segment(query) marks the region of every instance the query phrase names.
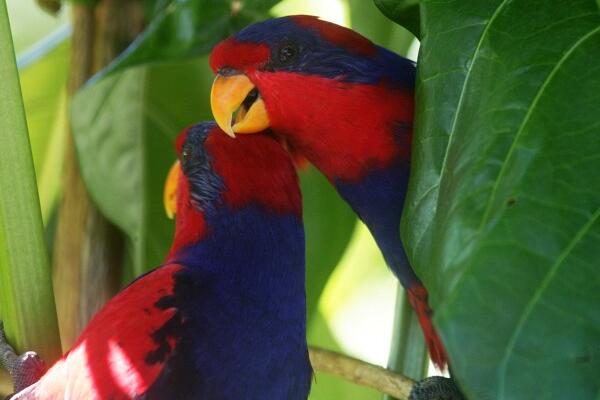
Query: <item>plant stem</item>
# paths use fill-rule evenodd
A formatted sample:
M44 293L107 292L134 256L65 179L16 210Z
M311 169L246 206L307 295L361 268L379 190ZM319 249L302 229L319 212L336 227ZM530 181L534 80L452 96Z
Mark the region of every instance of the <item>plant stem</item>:
M398 285L397 292L395 309L394 328L390 357L388 361L388 368L416 380L424 378L427 370L428 362L427 350L424 341L422 330L417 317L408 300L405 292L401 285Z
M117 228L102 215L90 199L81 176L73 138L70 131L66 144L63 181L64 193L58 211L59 218L54 249L53 270L63 348L69 348L89 319L118 289L118 279L123 261L124 238ZM74 26L72 39L71 62L68 90L71 96L97 71L107 64L131 42L143 28L143 10L141 0L103 0L92 5L72 4Z
M60 356L60 349L55 305L53 296L48 257L43 234L43 226L28 133L7 10L5 0L0 0L0 105L0 128L3 149L0 153L0 310L6 327L7 335L18 351L35 350L45 359L51 362Z
M358 385L369 387L402 400L408 399L415 382L409 378L400 375L381 367L350 357L335 352L314 347L310 347L309 352L310 360L313 368L318 371L334 375Z

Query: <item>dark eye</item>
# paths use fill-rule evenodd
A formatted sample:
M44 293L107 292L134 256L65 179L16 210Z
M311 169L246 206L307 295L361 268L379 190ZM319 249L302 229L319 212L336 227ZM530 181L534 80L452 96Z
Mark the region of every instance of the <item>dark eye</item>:
M289 64L295 61L297 57L298 53L298 49L294 45L290 44L286 44L279 49L278 58L279 63L284 64Z

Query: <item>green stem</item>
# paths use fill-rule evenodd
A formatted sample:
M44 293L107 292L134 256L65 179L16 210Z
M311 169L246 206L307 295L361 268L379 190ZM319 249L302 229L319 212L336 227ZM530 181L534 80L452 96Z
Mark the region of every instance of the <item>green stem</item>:
M426 347L424 341L423 333L416 314L410 304L405 292L402 287L398 284L395 312L395 337L392 344L391 355L389 363L393 370L400 372L415 380L419 380L425 377L428 365L428 356Z
M43 234L43 227L29 139L6 4L5 0L0 0L0 134L2 138L2 150L0 154L0 317L4 320L7 336L17 351L34 350L47 361L54 361L60 354L60 345L48 257Z
M416 315L412 308L402 287L398 284L396 300L393 335L392 342L388 364L388 369L417 381L423 379L426 375L428 364L428 356L421 328ZM392 398L386 395L383 400L388 400Z

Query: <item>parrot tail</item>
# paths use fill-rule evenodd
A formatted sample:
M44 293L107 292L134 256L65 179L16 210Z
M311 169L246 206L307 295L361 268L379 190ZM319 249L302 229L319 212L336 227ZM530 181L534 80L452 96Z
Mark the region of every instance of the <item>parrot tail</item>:
M435 328L432 323L432 311L428 304L428 293L426 288L422 284L417 284L407 290L409 301L417 315L425 337L425 341L427 345L431 359L436 366L441 371L445 370L447 365L447 354L444 346Z

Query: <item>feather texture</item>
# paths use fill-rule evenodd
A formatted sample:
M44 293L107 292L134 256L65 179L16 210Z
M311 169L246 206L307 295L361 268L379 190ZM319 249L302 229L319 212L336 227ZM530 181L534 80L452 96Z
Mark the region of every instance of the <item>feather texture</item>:
M302 155L324 173L373 234L389 266L412 296L411 301L419 317L432 359L442 370L446 364L446 351L434 327L426 289L412 268L400 238L400 220L410 172L410 150L413 126L415 71L414 63L376 45L352 30L308 16L291 16L258 23L246 28L215 47L210 58L211 67L216 73L227 67L229 74L243 73L252 81L264 102L272 129L296 152Z
M72 348L35 384L15 395L12 399L75 399L98 400L142 399L204 399L208 400L259 399L307 399L312 373L308 357L306 338L304 239L298 182L290 157L274 138L264 135L249 141L229 138L210 122L187 129L177 143L183 168L177 191L178 204L175 236L173 246L164 264L136 280L106 304L90 322Z

